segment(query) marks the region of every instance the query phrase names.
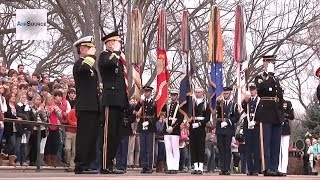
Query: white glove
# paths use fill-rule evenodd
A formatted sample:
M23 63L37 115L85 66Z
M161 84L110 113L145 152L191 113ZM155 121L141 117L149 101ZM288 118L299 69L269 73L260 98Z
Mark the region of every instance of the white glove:
M243 134L243 129L240 129L239 133L242 134Z
M250 121L249 124L249 126L253 127L254 125L255 127L256 122L254 121Z
M170 125L166 130L169 134L172 133L173 129Z
M150 122L146 121L142 123L143 127L145 127L149 125L149 123Z
M228 125L227 122L221 122L221 128L223 128L227 126Z
M145 99L145 97L143 93L140 98L143 102Z
M193 130L194 129L199 127L199 123L193 123L192 126Z
M273 63L268 63L267 70L268 73L274 73L275 69L275 67Z

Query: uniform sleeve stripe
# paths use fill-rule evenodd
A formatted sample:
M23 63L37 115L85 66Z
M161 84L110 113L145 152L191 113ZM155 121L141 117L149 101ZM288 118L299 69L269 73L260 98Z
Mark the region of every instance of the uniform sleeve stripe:
M90 66L91 68L93 66L95 62L94 58L90 57L86 57L83 61L82 64L84 64L84 63Z

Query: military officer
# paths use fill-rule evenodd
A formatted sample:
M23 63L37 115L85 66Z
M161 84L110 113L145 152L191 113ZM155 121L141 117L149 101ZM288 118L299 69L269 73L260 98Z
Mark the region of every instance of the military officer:
M224 87L222 94L218 97L217 98L217 120L216 125L217 143L219 151L219 156L220 166L221 170L219 174L222 175L230 175L231 153L231 145L232 137L235 136L235 125L238 121L240 117L237 104L233 101L232 88L228 87Z
M154 158L154 136L156 120L157 120L156 115L156 105L154 100L151 96L153 88L149 86L144 86L143 88L144 92L144 96L139 103L140 109L137 115L139 119L138 127L140 142L140 158L142 169L141 173L152 173L153 162Z
M118 171L119 169L121 173L125 173L127 168L128 147L129 139L129 135L132 135L132 131L131 124L136 121L136 116L137 108L134 103L135 103L135 100L131 98L129 108L128 107L125 111L125 117L123 122L121 122L120 127L120 132L121 140L118 147L116 157L116 168Z
M317 97L320 104L320 82L317 88ZM316 71L315 75L320 81L320 66Z
M112 32L101 39L106 44L106 50L101 53L99 59L98 65L100 72L103 84L102 101L103 108L105 112L105 117L103 125L103 132L102 159L101 164L102 162L100 173L104 174L123 173L123 171L114 169L114 165L113 160L115 158L118 145L120 141L120 130L121 124L124 120L124 110L129 106L125 76L125 65L121 59L123 55L120 50L121 46L121 39L118 32Z
M95 49L92 36L87 36L80 39L73 44L76 50L80 57L75 63L73 67L73 76L75 81L76 93L76 104L77 128L76 147L75 168L74 170L76 174L97 173L94 171L90 170L89 165L91 161L95 160L95 156L96 152L95 147L97 137L98 123L99 111L98 86L98 77L97 72L94 67L95 59Z
M264 164L262 164L262 169L265 176L280 176L283 174L278 171L279 159L280 146L282 122L283 122L283 95L279 80L275 75L274 70L276 57L272 55L270 56L264 56L263 58L264 72L261 74L255 77L255 83L257 87L258 96L260 97L260 102L257 107L255 120L262 123L263 147L264 156L262 160L264 160Z
M257 107L260 101L260 97L257 96L257 91L256 86L254 83L250 83L252 84L249 84L249 89L250 93L249 95L245 97L244 101L242 103L242 107L244 110L246 114L243 125L245 139L246 141L246 159L248 172L247 175L250 176L258 176L260 171L260 138L260 127L255 118Z
M179 167L180 154L179 147L180 129L180 125L183 121L184 116L183 115L179 110L179 106L178 97L179 91L175 89L174 89L170 91L171 99L171 101L168 107L167 117L165 121L164 130L165 134L164 136L164 140L166 152L167 174L177 174Z
M204 94L204 90L201 88L195 88L195 98L194 100L195 102L193 106L194 112L195 117L192 117L189 128L190 134L190 142L191 158L191 162L194 166L194 170L190 173L193 174L202 174L203 172L203 166L205 155L205 149L206 125L210 120L210 116L211 114L208 102L205 98Z
M284 116L284 120L282 124L281 147L280 145L280 148L279 163L278 170L284 175L282 176L286 176L287 172L288 160L289 156L288 151L289 147L289 143L291 132L289 121L294 119L294 112L291 101L286 100L283 102Z

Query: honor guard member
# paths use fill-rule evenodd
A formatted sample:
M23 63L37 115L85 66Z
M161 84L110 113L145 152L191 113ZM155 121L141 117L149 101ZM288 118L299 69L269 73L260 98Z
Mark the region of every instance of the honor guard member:
M217 98L217 120L216 125L217 143L219 151L219 156L220 166L221 170L219 174L222 175L230 175L231 153L231 147L232 137L235 136L235 125L238 121L240 117L237 104L233 101L232 90L232 88L228 87L224 87L223 90L222 94Z
M140 163L142 167L142 169L141 173L152 173L153 162L154 158L154 149L153 151L154 143L154 137L156 118L156 106L155 102L152 98L151 96L153 88L149 86L145 86L144 88L143 86L144 92L144 98L142 97L140 104L140 109L137 116L140 118L138 125L139 136L140 140Z
M317 98L320 104L320 82L317 88ZM320 66L316 71L315 75L320 81Z
M183 121L184 116L179 111L179 106L178 97L179 91L177 90L171 90L170 92L171 100L170 104L168 106L167 117L165 122L164 131L165 132L164 139L165 146L166 152L167 174L177 174L179 167L180 153L179 146L180 130L180 126Z
M283 176L286 176L287 172L288 163L289 153L288 148L289 150L289 143L291 132L290 125L289 121L294 119L294 112L291 101L285 100L283 103L284 116L284 120L282 124L281 147L280 149L279 162L278 171L282 173Z
M129 109L128 107L125 111L125 116L124 120L120 125L120 132L121 140L118 147L116 157L116 169L117 169L119 173L125 173L127 169L128 146L129 140L129 136L132 135L132 129L131 125L136 119L136 115L137 109L135 105L134 104L135 100L133 98L130 102Z
M118 145L120 141L120 130L122 122L124 122L124 111L129 105L126 88L125 75L125 68L123 62L122 64L121 56L124 56L120 50L121 46L121 39L118 32L112 32L101 39L106 44L106 50L101 53L98 64L102 80L103 86L102 99L102 103L105 115L103 126L103 132L102 159L101 164L102 162L100 173L104 174L123 173L122 171L118 171L114 169L114 165L113 160L115 158Z
M204 90L201 88L196 88L195 91L195 98L194 100L195 102L193 106L194 112L195 117L192 118L190 123L191 123L189 128L190 134L190 142L191 158L191 162L194 166L194 170L190 173L193 174L202 174L203 172L203 168L205 153L205 149L206 125L210 120L211 111L210 113L209 103L206 100L204 94Z
M245 139L246 141L246 159L248 172L247 173L248 176L258 176L260 171L260 150L260 127L255 118L257 107L260 101L260 97L257 96L257 91L256 86L254 83L250 83L252 84L249 84L249 88L250 94L247 95L245 99L242 103L242 107L246 114L243 125Z
M283 174L278 171L279 159L280 145L282 124L283 120L283 95L281 86L279 81L274 72L275 62L275 56L264 56L263 58L264 72L255 78L255 83L257 87L258 96L260 97L260 101L257 108L255 116L257 121L262 123L263 147L264 157L263 172L265 176L280 176Z
M82 38L75 42L73 46L76 48L77 53L80 57L75 63L73 67L73 76L75 81L76 93L76 105L77 127L76 148L75 167L74 171L77 174L97 173L89 169L90 162L96 160L95 151L97 137L99 113L98 83L98 77L97 72L94 67L95 59L96 59L95 54L96 50L93 43L93 36L87 36Z

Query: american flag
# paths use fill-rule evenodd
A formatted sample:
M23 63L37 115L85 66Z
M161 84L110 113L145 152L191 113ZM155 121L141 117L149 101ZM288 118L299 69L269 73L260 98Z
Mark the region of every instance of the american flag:
M124 17L124 13L122 13L120 21L118 25L118 32L120 36L122 41L121 42L121 52L125 52L125 46L124 41L125 43L124 38L125 37L124 34L123 25Z
M124 67L124 75L126 87L126 90L127 94L129 93L128 84L127 64L124 53L125 49L124 38L123 23L124 19L124 15L122 12L120 23L119 21L118 28L118 32L121 38L121 52L122 52L120 57L120 61L121 61Z

